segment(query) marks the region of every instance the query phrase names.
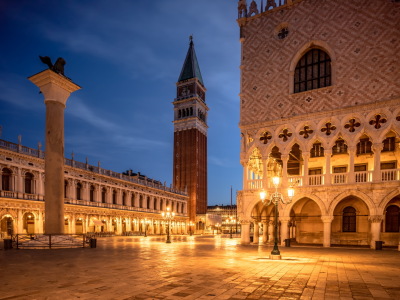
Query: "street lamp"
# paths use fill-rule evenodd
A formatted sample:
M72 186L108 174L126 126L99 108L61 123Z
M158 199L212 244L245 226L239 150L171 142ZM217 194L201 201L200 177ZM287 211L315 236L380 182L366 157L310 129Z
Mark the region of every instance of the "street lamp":
M263 189L260 193L260 198L263 204L267 206L271 204L271 203L275 205L275 213L274 236L274 246L271 252L271 259L281 259L280 252L278 246L278 205L280 200L284 204L290 204L294 195L294 188L288 188L288 200L284 200L284 198L282 194L278 192L278 187L280 183L280 177L276 176L272 178L273 184L275 188L275 192L271 193L269 198L267 201L267 194Z
M171 243L170 236L170 228L171 220L174 218L175 214L175 213L170 211L170 207L166 207L167 211L166 212L162 212L162 216L167 222L167 238L166 243Z

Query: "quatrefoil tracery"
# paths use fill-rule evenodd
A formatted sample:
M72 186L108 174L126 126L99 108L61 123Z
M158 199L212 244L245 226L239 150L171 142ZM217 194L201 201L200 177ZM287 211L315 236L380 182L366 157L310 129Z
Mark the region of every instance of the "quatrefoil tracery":
M299 132L300 135L304 135L302 136L306 139L313 133L313 129L312 131L309 126L308 127L307 125L302 128L304 129Z
M260 141L263 141L263 144L267 144L268 143L268 139L269 141L272 137L272 135L267 131L266 130L260 138Z
M387 119L379 114L377 114L374 118L369 121L369 124L374 126L375 129L378 129L382 127L381 124L383 124L387 122Z
M349 132L353 132L357 129L355 128L358 127L361 125L359 121L358 123L355 118L351 118L353 119L350 119L348 123L345 124L344 128L349 129Z
M292 136L292 135L291 131L290 133L288 129L284 129L282 132L282 133L279 134L279 138L283 138L282 139L285 143L288 139L288 138Z
M326 132L326 135L330 135L332 132L332 131L336 130L336 126L332 125L332 123L328 122L325 125L325 127L321 128L321 132Z

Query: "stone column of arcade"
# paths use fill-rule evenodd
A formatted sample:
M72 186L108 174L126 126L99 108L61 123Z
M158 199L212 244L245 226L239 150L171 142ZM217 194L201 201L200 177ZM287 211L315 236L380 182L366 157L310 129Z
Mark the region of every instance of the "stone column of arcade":
M45 137L46 141L45 152L45 226L44 230L46 234L64 234L64 110L66 106L66 102L71 93L81 88L65 76L48 69L28 78L33 83L39 87L40 91L44 96L44 100L46 107L46 122Z

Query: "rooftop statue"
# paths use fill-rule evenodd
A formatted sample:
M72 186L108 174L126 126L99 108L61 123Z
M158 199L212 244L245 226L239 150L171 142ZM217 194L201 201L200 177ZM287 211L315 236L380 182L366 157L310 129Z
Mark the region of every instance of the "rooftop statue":
M47 56L41 57L43 56L39 56L40 60L45 64L48 65L49 69L55 72L64 76L64 66L66 63L66 62L63 58L59 57L56 61L54 65L52 64L51 59L51 58Z

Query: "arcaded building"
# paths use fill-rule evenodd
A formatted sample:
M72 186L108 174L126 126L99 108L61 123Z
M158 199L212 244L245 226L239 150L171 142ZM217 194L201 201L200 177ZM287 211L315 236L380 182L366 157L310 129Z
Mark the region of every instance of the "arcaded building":
M242 136L240 161L243 167L243 188L238 194L238 213L242 228L242 243L249 243L252 234L257 242L272 239L273 205L264 205L260 200L260 192L264 190L269 196L274 190L270 178L280 173L282 180L279 190L284 196L289 185L295 188L295 194L291 203L279 205L279 233L281 242L288 238L297 243L330 245L362 245L375 247L375 241L382 241L387 245L398 245L400 234L400 165L400 1L386 0L361 1L353 0L296 0L247 2L242 0L238 4L238 24L240 29L241 55L240 128Z
M167 186L160 182L130 171L119 173L72 159L65 159L64 183L65 223L64 232L68 234L96 233L105 232L118 235L129 234L133 235L148 234L166 234L166 223L161 214L168 207L175 212L175 217L172 221L172 233L188 233L187 194ZM44 232L45 201L44 188L44 152L39 149L30 148L4 140L0 140L0 164L1 176L0 199L0 233L3 238L12 234L35 234Z

